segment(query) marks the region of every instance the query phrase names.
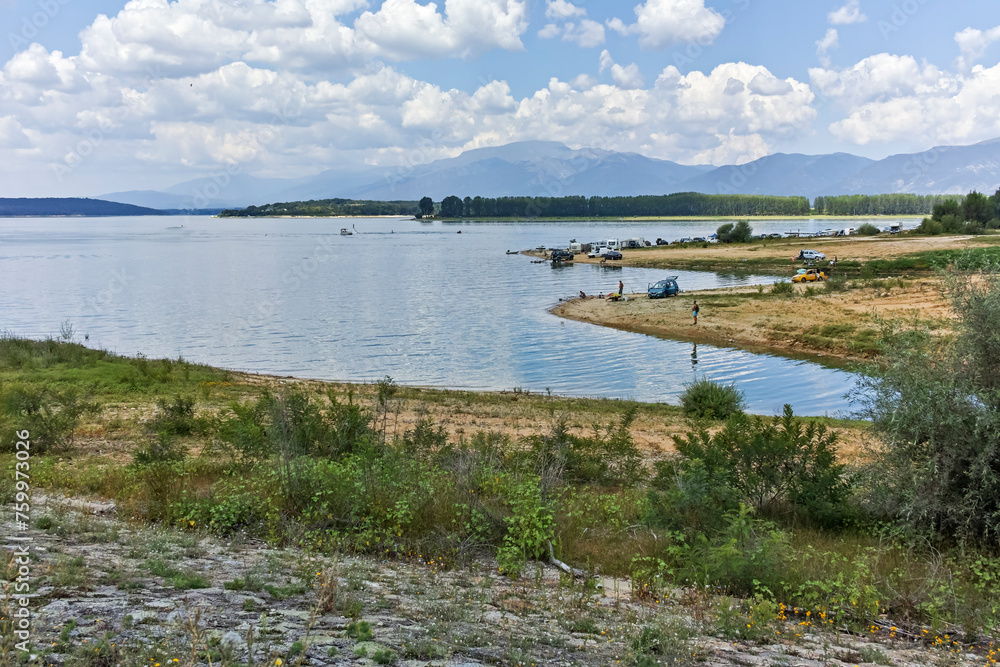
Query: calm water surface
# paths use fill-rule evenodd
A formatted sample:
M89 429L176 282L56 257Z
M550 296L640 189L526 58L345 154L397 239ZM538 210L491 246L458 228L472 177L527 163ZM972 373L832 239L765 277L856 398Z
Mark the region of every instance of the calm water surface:
M848 408L843 395L854 386L851 374L809 362L655 338L557 318L546 311L563 297L616 290L619 279L634 292L669 273L678 275L683 290L773 282L773 277L578 265L552 267L504 251L615 237L675 238L710 234L720 222L622 223L424 223L399 219L236 220L207 218L142 218L0 219L0 330L30 336L57 335L62 321L71 320L79 337L89 333L88 344L122 353L177 357L239 370L336 380L369 381L388 375L400 383L476 389L513 389L675 403L685 384L700 376L735 382L746 392L752 411L775 414L787 401L801 414L835 414ZM825 219L816 221L754 221L755 232L810 230L861 224L857 219L843 225ZM341 227L358 230L353 236L340 236Z

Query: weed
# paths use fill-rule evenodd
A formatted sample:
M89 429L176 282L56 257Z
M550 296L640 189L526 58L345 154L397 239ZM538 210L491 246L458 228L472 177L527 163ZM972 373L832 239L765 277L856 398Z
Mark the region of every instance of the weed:
M378 664L385 665L395 664L398 660L397 654L393 651L389 649L378 649L373 653L371 657L374 662Z
M345 631L348 637L357 639L359 642L371 641L373 636L370 624L366 621L353 621L347 625Z

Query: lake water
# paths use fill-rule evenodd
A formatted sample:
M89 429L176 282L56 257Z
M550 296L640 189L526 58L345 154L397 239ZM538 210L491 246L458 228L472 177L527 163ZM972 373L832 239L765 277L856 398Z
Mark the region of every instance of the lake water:
M238 370L334 380L373 381L388 375L401 384L474 389L524 389L536 392L675 403L685 384L700 376L739 385L754 412L775 414L788 402L801 414L839 414L848 408L843 395L853 387L853 375L811 362L655 338L557 318L547 311L563 297L616 290L620 279L628 291L641 291L668 271L575 265L556 267L504 251L616 237L674 238L709 235L720 222L620 223L429 223L398 219L237 220L202 217L0 219L0 331L34 337L58 335L62 321L71 320L79 340L123 354L177 357ZM773 282L774 277L671 271L685 290ZM825 219L814 221L753 221L755 232L815 231L830 227L858 226L858 219L842 224ZM340 236L341 227L358 230L353 236Z

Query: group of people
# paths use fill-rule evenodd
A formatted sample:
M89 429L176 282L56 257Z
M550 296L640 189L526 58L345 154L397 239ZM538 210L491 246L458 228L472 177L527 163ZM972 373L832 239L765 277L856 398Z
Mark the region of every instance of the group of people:
M609 294L607 297L608 300L619 300L624 298L624 286L622 281L619 281L618 292ZM700 307L695 299L693 302L692 310L693 324L697 326ZM588 298L585 292L581 290L578 295L582 299ZM598 297L603 299L605 298L602 292ZM834 265L832 261L830 265Z

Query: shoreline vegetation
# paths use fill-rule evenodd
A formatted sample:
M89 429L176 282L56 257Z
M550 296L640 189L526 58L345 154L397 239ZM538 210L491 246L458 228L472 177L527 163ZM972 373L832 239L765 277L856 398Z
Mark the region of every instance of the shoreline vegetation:
M965 198L957 195L928 195L896 194L817 197L813 203L801 196L744 195L740 194L714 195L689 192L665 195L533 197L529 196L469 197L447 196L436 205L429 196L416 201L381 201L336 199L284 202L221 211L220 217L270 217L279 216L326 217L342 215L392 214L414 215L415 219L432 218L443 220L539 220L582 219L587 220L620 219L719 219L757 217L829 215L838 216L917 216L929 214L943 204L960 207Z
M682 406L550 396L518 389L488 394L397 386L390 378L364 386L237 373L183 361L120 356L75 344L68 326L59 342L0 337L0 468L15 470L14 429L31 431L31 519L26 532L42 549L32 554L33 649L44 665L239 664L394 664L400 662L581 665L729 664L792 657L832 664L996 665L1000 560L994 550L924 537L866 508L864 467L873 457L871 425L863 421L744 416L738 389L703 383L686 391ZM736 459L724 465L726 451L739 451L768 475L751 479ZM10 473L0 480L0 501L13 503L17 492ZM3 618L11 618L11 597L3 597ZM768 451L739 448L769 442Z

